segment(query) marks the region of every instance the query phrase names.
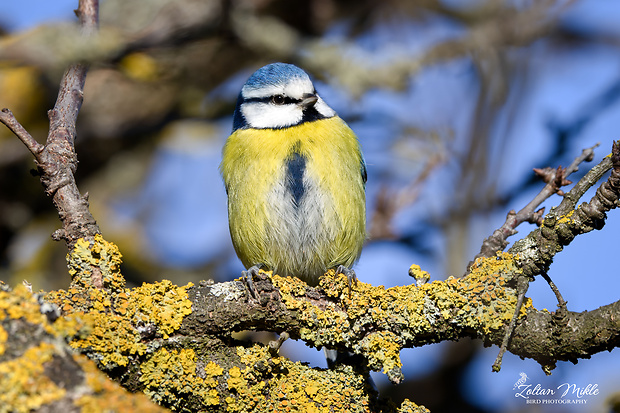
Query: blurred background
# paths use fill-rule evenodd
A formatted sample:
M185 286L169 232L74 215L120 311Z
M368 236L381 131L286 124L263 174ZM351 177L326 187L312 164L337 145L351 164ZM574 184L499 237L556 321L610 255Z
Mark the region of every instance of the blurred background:
M179 284L207 279L224 281L239 277L241 269L228 235L225 191L218 172L222 145L230 132L236 96L249 74L266 63L281 61L297 64L311 75L320 94L358 134L368 166L368 222L370 237L356 270L360 280L385 287L412 283L406 272L413 262L430 272L432 281L462 275L484 239L503 223L508 210L523 208L543 186L531 168L567 166L583 149L601 143L594 160L570 178L575 181L610 151L612 140L620 138L620 3L612 1L381 0L241 0L219 1L183 0L101 0L101 37L89 42L74 40L76 0L3 0L0 18L0 107L8 107L33 136L43 143L47 133L46 111L53 106L65 64L77 58L93 62L87 79L76 144L80 162L76 178L82 192L89 192L91 209L106 239L117 243L124 257L123 272L130 285L167 278ZM501 373L490 373L498 348L483 348L481 341L467 339L402 351L406 382L392 387L380 372L373 375L383 394L398 403L406 397L437 412L608 412L620 403L620 351L602 353L576 364L562 363L547 377L535 362L506 354ZM5 128L0 126L0 279L12 285L28 279L35 289L49 290L68 286L64 243L54 243L49 236L60 225L54 207L31 172L35 163L25 147ZM620 273L610 257L616 256L620 217L612 210L604 230L580 236L557 257L549 273L573 311L590 310L619 300ZM530 384L552 389L565 382L580 387L597 384L599 394L585 398L586 404L529 404L512 388L524 371ZM290 339L282 349L290 357L324 368L323 353ZM528 293L537 308L556 309L556 300L544 280L535 280ZM513 241L536 227L524 223ZM545 203L547 210L561 201L556 195Z

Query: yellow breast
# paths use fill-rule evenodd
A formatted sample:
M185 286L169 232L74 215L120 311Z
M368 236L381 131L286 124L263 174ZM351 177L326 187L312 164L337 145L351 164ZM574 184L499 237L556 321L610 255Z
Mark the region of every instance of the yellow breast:
M280 129L239 129L229 137L224 148L221 169L228 195L229 225L234 246L240 259L246 267L262 264L280 274L298 276L313 285L326 270L341 264L350 267L359 257L365 237L365 201L364 184L361 173L362 157L357 139L351 129L338 116Z

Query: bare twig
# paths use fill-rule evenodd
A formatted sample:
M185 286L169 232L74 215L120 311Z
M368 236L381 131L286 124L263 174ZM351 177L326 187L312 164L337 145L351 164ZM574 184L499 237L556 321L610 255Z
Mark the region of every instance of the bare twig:
M569 175L578 170L578 166L583 162L588 162L593 159L594 149L601 144L598 143L592 147L583 150L581 155L575 158L573 162L566 169L559 167L556 169L549 168L541 169L534 169L535 173L540 176L546 184L540 192L523 208L518 213L513 210L508 212L505 222L500 228L494 231L492 235L485 239L479 252L469 266L478 258L494 256L497 252L503 250L508 244L507 238L517 233L515 228L524 222L534 223L540 226L544 212L544 208L536 210L543 202L554 194L558 193L564 195L560 190L561 186L572 183L566 179Z
M72 146L76 136L75 127L77 117L83 101L83 90L87 72L89 66L77 63L70 66L65 73L61 81L59 93L54 107L48 114L50 121L50 131L48 137L48 145L57 138L54 134L59 133L63 134L62 129L67 129ZM98 0L80 0L78 8L75 12L80 21L83 32L85 36L91 35L97 30L98 24Z
M534 200L541 197L541 202L555 192L560 192L560 186L571 183L565 178L571 173L577 170L580 163L584 161L591 161L593 157L593 151L599 144L593 147L582 151L581 155L574 160L568 168L564 169L560 167L556 170L549 168L536 171L547 184ZM612 162L603 160L600 164L591 169L575 186L566 196L560 205L548 215L551 219L561 212L568 213L589 187L593 185L600 179L605 171L610 168L605 165ZM494 371L500 371L502 358L510 343L528 286L534 274L526 272L519 277L518 300L512 319L505 331L501 347L492 369ZM566 303L557 287L546 273L543 266L532 266L538 269L537 273L542 275L556 296L559 309L563 314L567 312ZM620 145L614 141L613 150L616 161L615 167L620 167ZM614 186L612 176L610 181L603 183L599 189ZM531 213L540 204L533 206L533 201L524 209L529 208ZM544 250L552 250L549 245ZM518 215L511 211L514 216ZM610 200L609 204L614 204ZM523 217L527 217L526 213ZM595 201L596 197L591 202Z
M617 202L620 196L620 144L617 140L613 145L612 155L604 158L600 163L589 170L564 198L558 207L552 209L545 217L541 227L533 231L525 238L516 242L507 252L519 255L519 264L525 276L532 277L548 270L554 256L573 240L575 236L596 229L600 229L605 225L606 212L618 206ZM596 184L609 169L613 170L607 181L602 183L597 190L595 195L590 201L575 208L576 204L589 188Z
M618 142L614 142L612 150L612 155L605 158L588 172L568 193L564 195L564 198L558 207L554 210L554 215L558 216L567 214L570 210L574 209L578 201L585 193L591 187L602 178L603 175L612 168L617 169L617 160ZM606 187L612 182L608 180L608 183L603 185Z
M542 272L541 275L547 282L554 293L558 302L558 306L561 310L566 309L567 302L564 300L559 290L555 284L551 279L546 272Z
M280 349L283 343L290 338L290 335L286 332L282 332L277 340L270 341L269 344L269 351L273 356L277 356Z
M78 238L90 239L100 231L88 208L87 198L81 195L75 182L74 175L77 168L77 157L74 146L76 134L76 120L83 101L83 90L88 68L86 65L77 63L70 66L66 71L62 79L57 99L53 109L48 112L50 127L45 145L39 144L17 121L9 109L3 109L0 115L0 121L16 134L33 154L47 194L53 197L53 201L63 225L62 229L55 231L52 237L57 240L65 239L70 249ZM80 0L76 12L85 36L96 32L98 19L98 0Z
M0 122L7 126L26 146L37 159L44 148L44 146L38 143L26 130L16 119L13 114L9 109L5 108L0 111Z
M500 348L500 350L492 367L493 372L500 372L503 356L507 349L515 329L517 320L524 302L525 296L529 287L529 280L524 277L520 277L517 282L518 282L517 288L518 294L516 307L511 320L506 329Z
M89 35L94 33L98 29L99 13L99 0L90 0L88 1L80 1L77 10L75 10L76 15L80 22L81 27L85 35Z

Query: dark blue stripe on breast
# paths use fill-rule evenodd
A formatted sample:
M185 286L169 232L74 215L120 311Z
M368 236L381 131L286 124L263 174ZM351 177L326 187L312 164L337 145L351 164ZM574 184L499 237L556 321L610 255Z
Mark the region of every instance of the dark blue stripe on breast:
M290 158L286 162L286 189L292 194L295 205L297 208L299 206L304 195L305 189L303 181L303 177L306 165L306 158L295 151Z

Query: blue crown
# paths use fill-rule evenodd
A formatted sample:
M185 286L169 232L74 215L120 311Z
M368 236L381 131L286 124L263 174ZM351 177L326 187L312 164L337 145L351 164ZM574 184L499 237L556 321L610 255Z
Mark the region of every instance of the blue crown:
M309 78L305 71L294 65L282 63L272 63L261 68L252 74L246 82L243 88L246 89L259 89L265 86L277 84L289 83L293 78Z

